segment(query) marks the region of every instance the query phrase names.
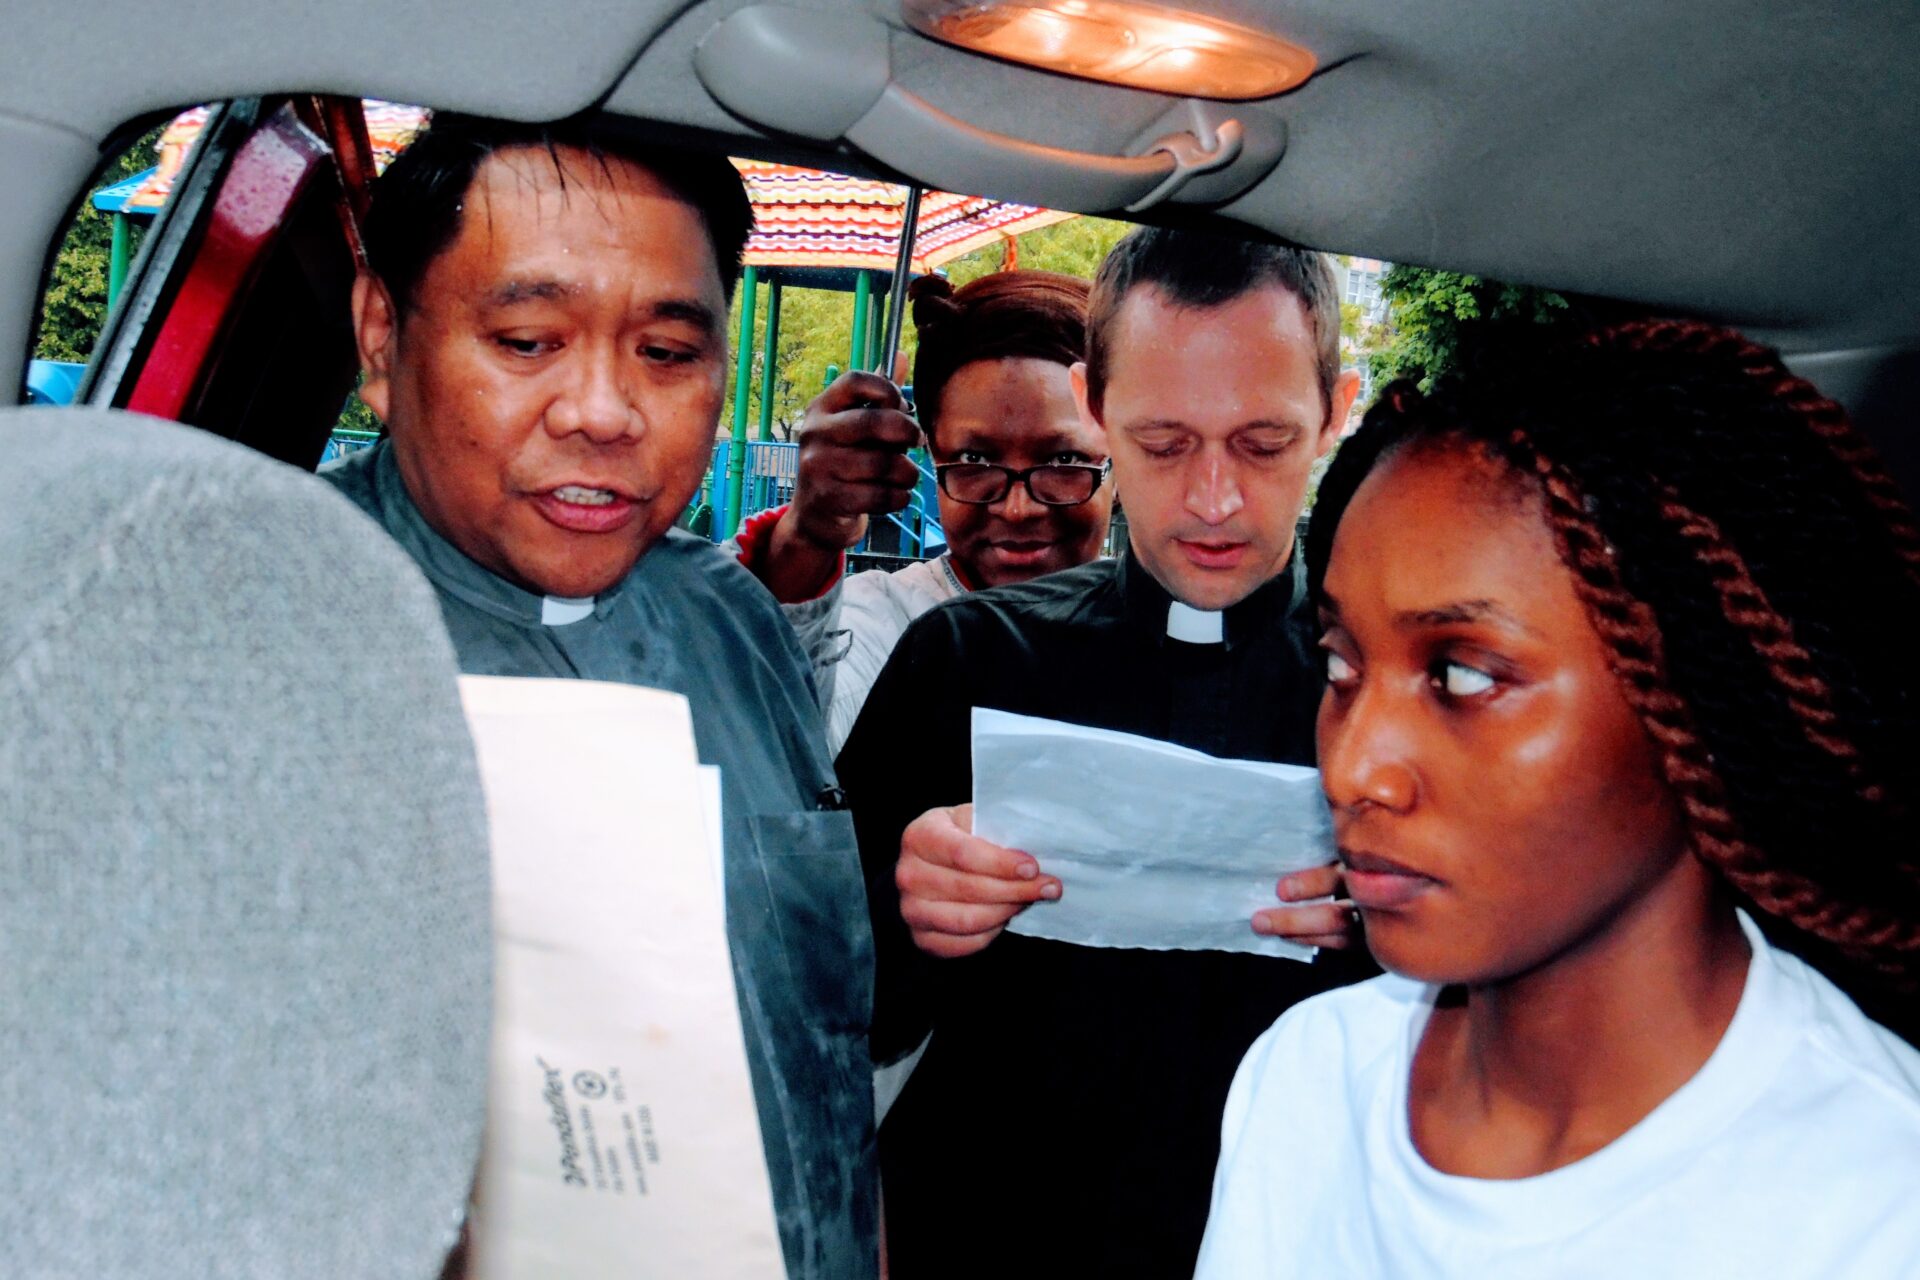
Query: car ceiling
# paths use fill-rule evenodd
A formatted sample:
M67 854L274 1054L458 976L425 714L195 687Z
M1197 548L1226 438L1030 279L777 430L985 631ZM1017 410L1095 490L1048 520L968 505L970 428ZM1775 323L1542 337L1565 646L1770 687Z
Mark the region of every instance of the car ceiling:
M1641 301L1730 321L1836 368L1847 351L1920 348L1920 239L1909 230L1920 197L1920 4L1788 0L1631 2L1484 0L1472 6L1365 0L1192 0L1184 6L1273 32L1315 51L1321 70L1301 89L1242 109L1284 122L1290 141L1278 166L1218 216L1308 245ZM12 0L0 63L0 259L0 350L21 349L40 267L61 215L97 165L101 141L129 120L192 102L278 90L347 92L531 119L560 116L599 103L618 113L699 132L739 153L793 157L865 172L886 168L847 150L782 138L730 114L704 90L693 69L693 46L745 0L429 4L414 0L347 0L289 10L238 0L182 0L169 6ZM801 0L799 7L889 20L895 81L947 112L989 129L1078 150L1118 152L1169 105L1167 99L985 60L905 31L888 0Z

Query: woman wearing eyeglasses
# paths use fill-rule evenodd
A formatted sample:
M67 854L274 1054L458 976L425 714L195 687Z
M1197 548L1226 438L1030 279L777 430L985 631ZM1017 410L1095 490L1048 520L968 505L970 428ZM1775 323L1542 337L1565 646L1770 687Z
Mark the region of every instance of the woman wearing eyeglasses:
M1075 410L1068 369L1084 356L1088 283L1058 273L1022 270L992 274L956 290L938 276L916 279L910 292L918 341L914 378L918 415L938 475L940 519L948 541L944 555L890 573L870 572L850 576L822 599L788 608L830 614L827 630L847 632L846 649L836 662L816 668L826 712L829 746L838 753L899 636L921 613L963 592L1014 583L1088 562L1100 555L1107 535L1113 491L1106 478L1106 450Z
M1105 480L1106 449L1076 411L1067 369L1084 354L1087 282L1046 272L1020 271L985 277L955 292L935 276L914 282L914 316L920 343L914 371L920 418L936 467L949 549L944 566L969 590L1003 585L1082 564L1098 555L1106 537L1112 494Z
M747 520L737 535L741 561L781 601L813 663L831 750L838 753L899 637L913 620L935 605L971 590L1018 583L1099 557L1107 537L1112 501L1103 443L1076 413L1068 369L1085 356L1088 282L1054 272L1019 270L985 276L955 291L943 277L916 278L909 290L919 345L913 371L919 424L907 416L897 388L878 374L855 371L842 376L808 407L794 503ZM920 479L905 450L924 436L937 467L940 520L948 542L942 556L895 571L844 576L844 549L857 543L874 514L903 508Z

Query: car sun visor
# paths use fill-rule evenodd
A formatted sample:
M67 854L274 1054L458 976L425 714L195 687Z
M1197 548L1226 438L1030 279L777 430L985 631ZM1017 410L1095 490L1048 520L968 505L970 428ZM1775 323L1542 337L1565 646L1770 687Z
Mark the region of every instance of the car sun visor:
M884 165L924 183L949 190L1000 196L1053 207L1137 212L1168 200L1197 204L1221 203L1247 190L1275 167L1286 147L1284 123L1245 105L1180 99L1117 156L1062 149L983 129L939 109L894 80L890 48L892 29L874 17L804 10L778 5L757 5L735 12L706 35L695 52L695 71L714 100L739 117L773 131L824 142L846 141Z

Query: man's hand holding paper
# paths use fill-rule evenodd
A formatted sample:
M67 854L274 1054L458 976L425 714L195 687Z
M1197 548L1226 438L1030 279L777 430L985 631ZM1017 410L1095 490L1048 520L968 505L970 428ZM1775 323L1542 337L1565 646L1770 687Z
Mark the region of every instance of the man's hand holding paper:
M1023 848L1064 883L1061 902L1025 914L1008 924L1015 932L1082 945L1172 950L1226 950L1308 959L1313 951L1305 940L1345 934L1327 907L1272 908L1273 872L1317 872L1292 890L1331 889L1332 831L1316 771L1305 766L1214 758L1195 750L1139 736L976 707L973 713L974 818L977 837Z
M1286 907L1247 906L1253 935L1205 928L1152 910L1136 912L1125 941L1092 945L1187 946L1264 951L1304 958L1307 948L1350 946L1353 928L1348 905L1328 901L1340 881L1311 769L1217 760L1147 739L992 711L976 710L976 801L992 807L988 821L1006 824L1005 844L975 833L976 804L931 810L906 829L896 873L904 918L921 950L942 957L964 956L981 950L1032 904L1057 901L1073 886L1048 871L1077 866L1087 850L1104 849L1131 866L1160 868L1155 886L1123 869L1118 879L1138 882L1121 893L1126 902L1167 904L1167 884L1231 876L1251 850L1260 861L1256 878L1283 868L1273 893ZM1233 793L1220 804L1204 785L1184 796L1168 796L1154 778L1187 777L1186 769L1200 770ZM1072 941L1088 941L1085 917L1059 928L1014 924L1015 931ZM1216 844L1223 831L1238 850L1209 876L1196 840ZM1252 769L1294 784L1290 791L1260 787L1230 775ZM1134 759L1114 773L1103 751ZM1269 845L1256 843L1260 831L1282 833ZM1168 752L1182 757L1169 776ZM982 720L988 733L982 758Z
M1347 949L1359 939L1352 903L1331 900L1341 887L1338 863L1331 863L1284 875L1276 882L1276 895L1282 903L1300 904L1260 910L1254 914L1252 922L1255 933L1286 939L1303 946Z
M895 879L901 894L901 913L918 948L932 955L950 959L975 953L991 942L1017 913L1033 902L1058 898L1062 889L1058 878L1042 874L1032 856L972 836L972 804L928 811L906 829Z

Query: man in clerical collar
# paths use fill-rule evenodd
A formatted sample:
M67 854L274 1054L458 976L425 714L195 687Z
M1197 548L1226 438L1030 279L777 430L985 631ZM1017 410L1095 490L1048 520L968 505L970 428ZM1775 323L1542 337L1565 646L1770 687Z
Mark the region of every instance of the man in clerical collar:
M470 673L610 680L667 689L689 698L701 760L721 768L727 925L751 1076L789 1276L833 1278L876 1274L878 1258L868 1024L872 951L851 822L840 806L806 663L780 610L742 566L705 541L672 528L707 468L728 365L725 315L752 216L739 178L727 160L650 148L596 120L529 126L443 115L378 180L364 234L369 266L352 295L366 402L386 422L391 437L323 473L413 555L436 590L462 669Z
M978 705L1141 734L1229 757L1311 764L1322 673L1294 539L1313 464L1336 442L1357 389L1357 375L1338 369L1338 301L1330 266L1316 253L1143 228L1112 250L1092 286L1088 359L1072 373L1082 415L1104 435L1131 542L1125 556L958 599L927 612L902 637L838 760L859 831L881 960L874 1041L882 1059L908 1052L931 1027L924 1057L880 1130L891 1262L902 1276L1190 1275L1204 1226L1226 1092L1245 1048L1294 1002L1357 975L1357 968L1237 953L1092 949L1002 932L1018 910L1064 891L1032 858L970 835L970 709ZM1349 916L1342 904L1276 905L1250 921L1251 928L1333 948L1348 942ZM1283 880L1279 895L1289 903L1333 892L1332 866Z

